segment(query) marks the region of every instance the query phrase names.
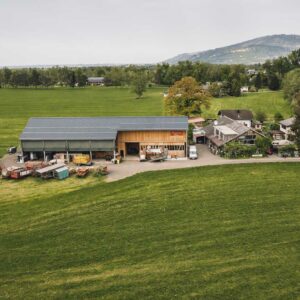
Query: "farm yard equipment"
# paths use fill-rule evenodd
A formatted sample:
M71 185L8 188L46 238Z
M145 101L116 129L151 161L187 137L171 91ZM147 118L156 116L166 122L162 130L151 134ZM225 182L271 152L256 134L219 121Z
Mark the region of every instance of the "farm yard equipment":
M23 178L32 174L32 170L27 170L24 168L18 168L20 169L15 169L11 171L10 178L15 179L19 179Z
M18 154L17 157L17 161L20 163L26 163L24 162L28 161L28 156L27 155L23 156L22 154Z
M48 166L44 168L36 170L36 174L42 178L45 179L54 178L56 170L61 168L65 167L65 164L53 164L55 165Z
M7 153L10 154L15 154L17 151L17 147L13 146L14 147L10 147L7 149Z
M28 170L22 167L8 167L7 169L3 169L1 173L3 179L4 178L19 179L23 178L32 174L32 170Z
M162 147L160 148L154 148L156 149L149 148L146 150L146 154L140 157L143 158L150 161L151 162L159 162L164 161L167 157L167 153Z
M42 161L27 161L29 162L25 162L25 167L27 170L31 170L36 171L36 170L44 168L48 166L48 164Z
M77 177L78 177L82 178L87 176L89 172L89 168L84 168L80 167L76 169L76 173Z
M122 160L122 158L120 154L118 153L117 153L114 158L111 159L111 162L114 164L120 164L120 163Z
M108 169L108 167L106 166L100 166L94 169L94 175L97 176L104 176L109 174Z
M53 159L49 161L49 164L52 165L59 164L63 164L65 161L62 159Z
M10 178L11 172L11 168L6 168L8 169L2 169L1 172L1 176L2 178L6 178L6 179Z
M77 154L79 155L74 155L73 158L73 163L77 165L91 165L92 163L92 161L89 155L79 154L81 155Z

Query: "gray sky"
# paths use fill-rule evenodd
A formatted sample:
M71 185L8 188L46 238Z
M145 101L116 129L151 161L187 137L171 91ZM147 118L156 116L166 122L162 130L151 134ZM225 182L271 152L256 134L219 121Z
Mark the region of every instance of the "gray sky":
M194 52L228 45L264 35L275 34L300 34L300 0L294 0L122 0L0 0L0 65L66 64L95 63L155 63L184 52Z

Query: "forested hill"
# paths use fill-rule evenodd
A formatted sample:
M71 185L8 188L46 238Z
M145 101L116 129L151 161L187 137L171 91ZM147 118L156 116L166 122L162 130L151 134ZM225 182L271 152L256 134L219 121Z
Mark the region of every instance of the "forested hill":
M214 64L249 64L262 63L269 59L273 59L281 56L285 56L292 51L300 48L300 35L271 35L254 39L244 42L229 46L206 51L200 52L181 54L165 61L166 63L175 64L181 61L187 61L197 62L197 61L213 63Z

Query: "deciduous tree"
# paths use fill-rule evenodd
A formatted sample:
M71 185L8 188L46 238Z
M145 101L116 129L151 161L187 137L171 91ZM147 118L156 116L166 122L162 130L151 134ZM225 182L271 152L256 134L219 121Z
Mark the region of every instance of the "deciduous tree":
M173 115L186 115L184 116L198 115L202 113L202 108L203 106L207 108L210 106L211 95L198 84L196 80L192 77L185 77L175 83L169 90L168 95L165 100L165 107L166 111Z
M261 121L259 122L264 123L266 119L266 114L262 111L257 111L256 114L256 120Z
M134 76L134 78L132 82L132 88L136 95L137 95L137 99L140 99L145 91L146 91L147 83L147 78L144 73L137 74L139 75Z

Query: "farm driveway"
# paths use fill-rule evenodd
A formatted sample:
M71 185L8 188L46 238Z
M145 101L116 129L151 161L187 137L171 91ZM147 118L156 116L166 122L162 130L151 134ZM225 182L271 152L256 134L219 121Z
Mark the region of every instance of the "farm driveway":
M149 162L143 162L128 160L130 161L124 161L119 165L109 165L109 175L105 178L109 182L116 181L133 175L141 172L161 170L175 169L196 167L203 166L215 165L236 164L260 163L281 162L300 162L300 158L281 158L275 155L265 158L234 159L225 159L214 155L210 153L206 145L197 145L198 149L199 157L197 160L181 160L175 161L155 162L157 163Z

